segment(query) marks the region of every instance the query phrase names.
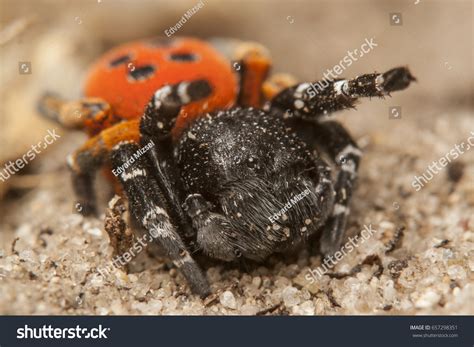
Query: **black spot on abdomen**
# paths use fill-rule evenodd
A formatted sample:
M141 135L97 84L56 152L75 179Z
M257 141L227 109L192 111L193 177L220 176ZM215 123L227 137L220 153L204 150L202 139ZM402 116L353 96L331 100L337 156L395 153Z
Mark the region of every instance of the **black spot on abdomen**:
M184 62L189 62L196 61L198 58L199 57L195 54L191 53L172 53L174 54L170 54L169 58L171 61Z
M128 76L129 80L136 81L142 81L146 80L150 78L154 75L156 68L152 65L146 65L142 66L132 67L129 69Z

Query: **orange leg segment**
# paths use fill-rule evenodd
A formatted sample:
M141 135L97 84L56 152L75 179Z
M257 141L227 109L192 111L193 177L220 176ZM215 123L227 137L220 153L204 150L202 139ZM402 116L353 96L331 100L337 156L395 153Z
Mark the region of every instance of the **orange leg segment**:
M86 215L95 214L96 210L95 194L93 186L94 179L97 171L102 165L106 164L106 176L112 179L116 190L120 190L118 181L112 174L110 167L109 154L117 144L124 142L130 142L138 144L140 139L139 126L140 119L119 123L104 130L97 135L91 138L82 146L67 158L68 165L72 173L72 177L73 187L80 205L82 214Z

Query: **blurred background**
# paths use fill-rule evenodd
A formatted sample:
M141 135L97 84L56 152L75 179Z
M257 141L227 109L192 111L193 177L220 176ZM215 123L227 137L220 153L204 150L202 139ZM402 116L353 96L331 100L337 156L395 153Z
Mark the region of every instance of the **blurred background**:
M365 152L350 228L357 229L363 224L391 220L383 237L390 236L399 221L408 226L404 256L421 254L431 248L432 237L450 239L465 270L471 267L471 274L456 280L460 287L472 280L474 185L474 149L462 156L462 178L456 188L443 171L418 194L410 186L414 175L421 175L432 161L446 154L454 145L466 140L474 130L473 49L473 2L469 0L241 0L203 0L204 6L179 29L175 36L229 37L260 42L268 48L273 57L273 72L291 72L298 80L313 81L321 79L324 72L340 62L349 50L359 49L366 39L372 39L378 46L348 67L342 76L350 78L363 73L382 72L397 66L408 66L418 81L407 89L384 99L362 100L355 110L343 111L336 117L346 125ZM0 254L11 254L12 244L19 237L17 247L34 250L34 254L53 255L36 244L38 232L45 226L70 229L60 236L79 238L75 230L79 222L63 223L62 215L73 216L73 198L64 157L86 139L84 134L65 130L41 118L34 107L39 97L44 91L52 91L70 99L81 97L83 78L87 68L100 54L117 44L146 37L165 36L164 31L178 22L199 1L118 0L0 0L0 171L8 161L20 158L51 129L56 128L61 137L15 175L0 184ZM29 303L39 290L18 298L17 287L28 291L29 279L20 277L9 282L0 301L0 312L31 312L28 308L10 308L9 301ZM398 312L412 314L418 292L430 284L419 286L417 281L430 276L423 274L398 295L402 304L391 304ZM456 299L448 287L445 306L429 307L428 312L458 313L468 309L461 304L469 295ZM381 303L367 303L354 307L343 304L340 313L373 312ZM35 312L64 313L65 305L52 310L52 298L49 305L38 307ZM389 119L389 107L400 107L399 119ZM443 268L431 283L443 283L447 269ZM329 303L320 310L315 297L316 313L332 313ZM335 288L336 301L351 297ZM102 218L89 223L101 230ZM89 307L83 313L101 313ZM126 313L119 304L115 313ZM48 300L45 293L36 300Z

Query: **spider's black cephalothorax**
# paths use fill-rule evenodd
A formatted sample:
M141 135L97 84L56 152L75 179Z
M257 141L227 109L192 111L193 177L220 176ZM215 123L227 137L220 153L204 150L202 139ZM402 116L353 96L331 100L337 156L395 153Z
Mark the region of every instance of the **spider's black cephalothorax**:
M319 229L332 211L334 197L329 167L309 150L306 145L287 127L281 119L261 110L250 108L235 108L231 110L214 113L198 120L182 138L177 147L177 163L185 191L193 193L185 199L186 209L196 231L198 243L209 255L226 260L232 260L238 255L257 260L261 260L274 252L284 251L300 244Z
M265 110L239 107L207 114L197 119L174 144L168 141L169 133L182 106L200 99L213 91L207 80L190 81L166 86L157 91L148 105L140 125L142 147L153 141L155 147L139 159L119 177L129 201L133 216L146 230L154 230L158 241L188 280L194 292L204 296L210 291L206 278L192 257L184 240L191 235L204 253L212 257L229 261L239 256L260 261L274 252L284 252L304 244L309 238L320 237L320 249L323 254L335 253L343 241L350 200L357 174L361 152L349 134L339 123L322 118L325 114L353 106L358 97L382 96L407 87L414 79L406 68L395 68L383 74L362 75L352 80L329 81L317 94L308 82L284 89L266 105ZM113 149L112 166L120 166L137 152L141 146L131 142L121 142ZM76 190L91 204L90 188L82 181L76 180ZM319 155L322 151L331 159L336 171L333 175L330 166Z

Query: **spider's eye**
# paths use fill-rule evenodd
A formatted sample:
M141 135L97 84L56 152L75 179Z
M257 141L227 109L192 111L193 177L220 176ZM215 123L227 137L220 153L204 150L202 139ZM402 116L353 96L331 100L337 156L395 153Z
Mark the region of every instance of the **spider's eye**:
M190 53L174 53L169 56L169 59L173 61L184 62L190 62L195 61L199 58L198 57L196 54Z
M119 57L118 57L111 61L110 62L110 67L115 67L119 65L123 64L129 61L130 61L130 55L124 55Z
M156 69L153 65L143 65L145 66L140 66L130 69L128 73L128 77L134 81L142 81L147 79L151 77L154 73Z

